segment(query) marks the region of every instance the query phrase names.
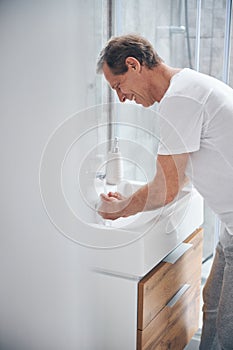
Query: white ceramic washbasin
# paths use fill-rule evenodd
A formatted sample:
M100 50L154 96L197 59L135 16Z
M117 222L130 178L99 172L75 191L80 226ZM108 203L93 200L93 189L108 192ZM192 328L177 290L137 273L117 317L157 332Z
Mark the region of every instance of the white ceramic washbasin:
M184 189L174 201L163 208L148 212L144 212L127 218L122 218L112 221L105 221L98 215L95 207L100 193L116 190L116 188L107 186L102 182L95 178L91 173L89 178L83 170L79 178L79 182L75 182L76 176L70 177L71 168L68 169L66 177L66 167L63 167L63 178L68 180L63 182L62 191L63 196L66 200L61 210L62 216L56 215L57 219L60 223L60 225L66 228L61 231L71 239L85 246L89 249L90 259L90 267L94 270L112 274L122 275L132 278L138 278L144 275L149 271L196 229L203 223L203 200L196 190L189 188ZM117 189L121 193L127 195L137 190L143 183L131 181L124 181ZM75 165L72 169L77 169Z
M188 188L183 190L175 201L160 209L148 212L140 213L134 216L127 218L121 218L111 222L111 226L106 226L94 223L89 225L96 230L97 235L101 235L106 232L109 233L109 239L113 240L114 246L104 249L95 251L94 256L94 270L134 278L139 278L143 276L148 272L203 223L203 199L195 189ZM124 244L117 245L114 241L115 237L123 235L126 239Z

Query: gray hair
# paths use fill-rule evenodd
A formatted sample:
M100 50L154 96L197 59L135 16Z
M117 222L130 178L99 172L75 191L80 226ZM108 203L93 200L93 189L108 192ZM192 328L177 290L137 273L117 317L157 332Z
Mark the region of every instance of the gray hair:
M117 75L126 73L128 69L125 63L126 57L134 57L139 61L141 65L144 65L150 69L158 65L163 61L154 49L148 40L138 35L131 34L117 37L113 37L108 41L106 45L101 52L98 59L97 64L97 72L102 74L103 64L106 62L113 74Z

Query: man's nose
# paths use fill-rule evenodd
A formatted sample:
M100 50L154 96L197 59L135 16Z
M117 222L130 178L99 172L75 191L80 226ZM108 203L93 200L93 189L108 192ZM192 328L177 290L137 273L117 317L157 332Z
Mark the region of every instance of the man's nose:
M126 97L124 93L121 93L123 92L119 89L118 88L117 93L118 97L120 101L121 102L125 102L126 101Z

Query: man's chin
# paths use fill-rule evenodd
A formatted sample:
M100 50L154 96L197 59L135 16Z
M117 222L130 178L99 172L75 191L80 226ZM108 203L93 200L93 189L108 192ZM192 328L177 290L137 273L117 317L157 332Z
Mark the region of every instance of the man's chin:
M147 108L153 105L153 103L149 103L143 102L145 103L141 103L142 106L146 108Z
M153 104L154 103L150 103L145 101L139 102L138 100L134 99L134 102L138 105L140 105L146 108L152 106Z

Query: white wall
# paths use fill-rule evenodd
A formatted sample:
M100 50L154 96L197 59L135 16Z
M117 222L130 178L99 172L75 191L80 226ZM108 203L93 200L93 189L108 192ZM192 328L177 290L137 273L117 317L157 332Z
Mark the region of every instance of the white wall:
M101 17L97 17L95 6L99 2L88 0L1 0L0 5L0 121L1 187L0 206L1 212L0 237L0 348L4 350L53 350L94 349L94 329L91 325L92 320L91 289L91 279L86 270L87 250L63 237L50 222L42 205L39 186L39 165L43 149L48 138L59 123L78 110L88 107L96 103L95 67L96 55L102 42L94 34L96 26L101 31Z

